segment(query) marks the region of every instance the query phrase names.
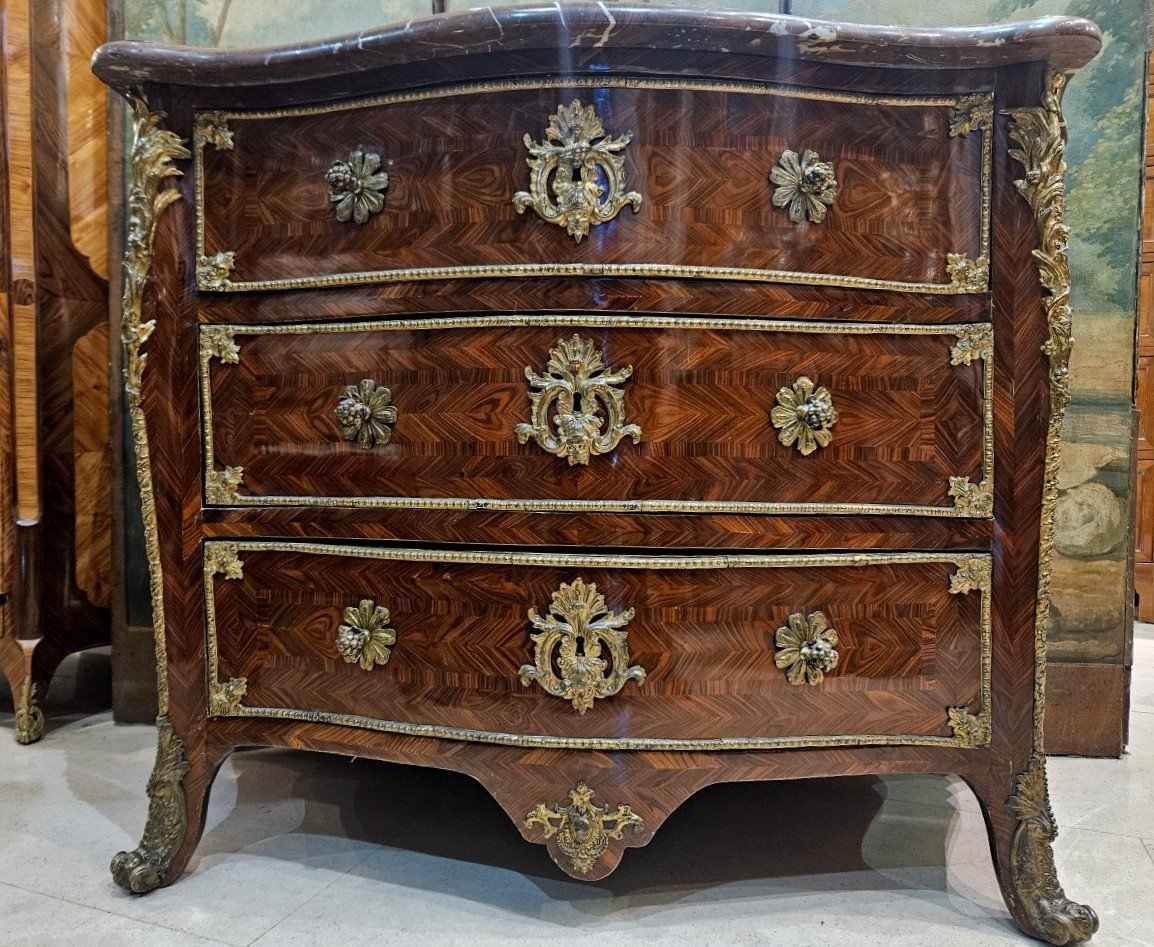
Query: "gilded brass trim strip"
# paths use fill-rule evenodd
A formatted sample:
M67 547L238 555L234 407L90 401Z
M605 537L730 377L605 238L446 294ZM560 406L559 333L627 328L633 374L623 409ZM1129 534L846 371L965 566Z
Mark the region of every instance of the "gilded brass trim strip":
M1073 341L1070 299L1071 279L1067 250L1068 227L1064 220L1064 188L1066 127L1062 112L1062 100L1068 77L1051 69L1047 76L1040 107L1011 109L1009 136L1019 147L1010 149L1010 156L1022 166L1026 176L1013 182L1034 213L1039 247L1034 250L1047 325L1047 338L1041 349L1047 360L1050 403L1043 477L1035 623L1035 668L1033 748L1036 755L1044 753L1045 684L1050 592L1063 421L1070 399L1068 371Z
M870 105L968 108L973 95L892 95L851 92L736 80L610 76L568 76L484 81L389 93L315 105L287 106L269 109L223 110L211 112L217 121L272 119L286 117L303 117L453 96L537 89L581 89L614 88L745 93L820 101ZM992 102L994 93L978 93Z
M501 326L524 327L623 327L693 329L725 331L772 331L817 334L834 332L850 335L886 333L913 335L953 335L960 339L970 336L976 327L991 325L987 323L935 324L909 323L844 322L826 320L795 320L754 317L727 317L605 312L573 313L506 313L495 312L476 315L453 315L356 321L250 324L233 324L228 327L234 335L304 335L364 331L415 329L430 330ZM215 331L216 326L202 325L200 331Z
M866 277L824 275L796 271L649 263L625 264L545 263L524 264L428 267L378 271L364 271L303 278L290 278L250 281L228 280L219 285L197 287L206 290L229 292L250 292L342 287L360 285L461 279L550 277L557 278L616 278L633 277L658 279L713 280L748 282L781 283L944 295L956 295L975 292L953 282L943 284L888 281Z
M180 190L163 187L165 179L183 174L172 162L191 157L179 136L160 127L165 113L150 112L142 99L132 101L135 116L134 139L130 161L130 183L127 196L127 225L121 331L124 350L124 383L134 448L149 579L158 681L158 713L163 718L168 712L169 696L163 582L155 497L153 489L147 425L143 405L142 384L147 355L142 349L155 328L155 320L143 321L143 293L151 274L154 235L162 212L182 197Z
M989 282L959 282L946 267L944 283L921 283L829 274L733 267L689 266L655 263L619 264L526 264L426 267L259 280L198 281L198 289L220 293L313 288L467 278L584 277L639 277L685 279L710 279L783 283L952 295L987 291ZM520 79L451 85L401 92L317 106L257 110L197 112L193 122L208 121L200 115L210 115L212 123L315 115L458 96L525 90L611 88L738 93L855 104L891 106L970 108L979 96L992 107L993 93L959 96L893 96L780 86L764 83L604 76ZM992 168L992 133L987 127L977 127L976 132L982 135L979 248L974 260L989 260ZM207 142L202 138L194 141L197 258L212 258L205 247L203 150Z
M965 567L979 560L992 569L992 557L987 554L959 553L906 553L734 554L667 556L659 555L450 550L342 545L308 542L244 540L209 541L204 542L204 556L214 557L213 547L223 542L241 552L281 552L354 557L372 560L582 568L655 569L797 568L840 565L854 567L875 565L947 563ZM881 745L938 746L975 749L964 737L907 734L899 735L857 734L853 735L682 739L650 738L580 738L482 731L436 725L377 720L356 715L289 708L251 707L241 705L221 716L283 719L346 726L387 733L506 746L594 750L709 751ZM992 721L990 678L992 657L991 592L983 587L980 626L981 705L979 715ZM206 577L205 587L208 688L220 687L214 581Z
M983 390L982 481L973 488L991 494L994 474L993 408L993 332L988 323L936 325L797 321L761 318L735 319L667 315L585 314L564 315L499 313L482 315L344 322L229 326L230 339L240 335L299 335L376 331L460 329L519 326L581 328L653 328L810 333L924 335L950 336L965 340L979 334L984 344L967 355L983 360ZM955 500L952 505L785 503L741 501L647 500L536 500L526 499L246 495L233 491L228 496L226 505L272 507L331 507L395 509L637 513L663 512L815 515L902 515L974 518L975 508ZM200 380L202 409L205 483L215 482L223 473L216 469L213 436L214 419L210 379L210 361L218 351L219 326L200 326ZM943 485L943 502L950 498L949 483ZM976 511L983 519L991 514L983 507ZM947 363L955 351L953 346L945 352Z

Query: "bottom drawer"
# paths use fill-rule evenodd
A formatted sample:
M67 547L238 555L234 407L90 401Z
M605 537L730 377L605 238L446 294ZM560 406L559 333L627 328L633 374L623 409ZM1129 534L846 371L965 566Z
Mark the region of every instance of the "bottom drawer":
M990 556L928 553L689 555L576 554L526 551L473 551L269 541L205 543L210 715L300 719L439 738L523 746L613 749L744 749L818 745L907 744L982 746L990 741Z

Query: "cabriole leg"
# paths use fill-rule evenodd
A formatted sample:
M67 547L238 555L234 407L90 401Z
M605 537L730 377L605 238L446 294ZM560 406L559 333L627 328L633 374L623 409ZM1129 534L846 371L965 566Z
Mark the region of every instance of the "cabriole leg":
M181 875L202 834L208 797L215 775L227 753L221 753L210 759L203 753L188 757L183 743L166 716L157 719L158 745L155 765L147 787L149 806L146 824L141 842L134 850L117 854L112 860L111 871L117 884L134 894L144 894L173 882Z
M1068 899L1057 878L1052 846L1057 834L1056 822L1050 805L1044 755L1036 753L1030 757L1028 768L1018 776L1007 794L1007 787L992 780L969 780L984 810L996 869L1003 895L1016 923L1027 934L1055 945L1072 945L1088 941L1098 928L1099 922L1094 909Z

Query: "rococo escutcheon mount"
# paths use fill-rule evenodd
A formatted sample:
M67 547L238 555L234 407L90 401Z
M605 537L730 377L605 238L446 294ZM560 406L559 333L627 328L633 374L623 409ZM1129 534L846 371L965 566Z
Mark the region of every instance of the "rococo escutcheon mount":
M573 3L556 8L447 14L379 33L281 52L209 52L190 68L178 50L114 43L97 54L95 71L135 106L122 324L127 392L149 563L159 692L158 746L143 840L111 863L116 884L138 895L177 880L197 845L215 770L236 746L278 745L452 769L479 779L519 828L573 878L595 881L613 872L627 848L643 846L689 795L714 782L902 772L958 773L980 800L1006 906L1025 933L1060 946L1088 941L1099 925L1093 910L1066 897L1056 875L1043 734L1045 666L1059 455L1072 345L1061 100L1068 78L1097 52L1101 37L1087 20L1053 19L984 30L920 31L828 24L832 43L791 17ZM464 41L481 51L445 64Z

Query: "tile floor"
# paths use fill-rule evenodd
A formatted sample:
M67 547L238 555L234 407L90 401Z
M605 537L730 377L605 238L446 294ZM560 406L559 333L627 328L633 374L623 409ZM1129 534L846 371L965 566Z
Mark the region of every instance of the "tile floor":
M138 899L115 888L106 869L112 852L136 845L145 815L144 788L155 748L151 727L114 725L107 710L108 658L96 651L67 664L48 697L50 729L40 745L20 748L11 741L12 714L0 712L0 945L167 945L375 945L628 945L695 947L699 945L928 945L944 947L1030 943L1012 928L996 888L982 820L967 788L942 777L871 778L713 787L690 800L644 849L629 850L619 870L603 883L579 884L560 875L539 846L527 845L481 788L465 777L371 762L267 750L236 753L217 779L205 836L187 876L175 886ZM1145 626L1136 638L1131 755L1121 760L1051 760L1052 797L1062 830L1057 847L1058 870L1069 893L1094 905L1103 920L1095 945L1154 945L1154 626Z

